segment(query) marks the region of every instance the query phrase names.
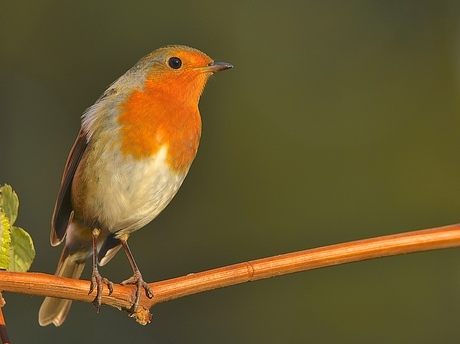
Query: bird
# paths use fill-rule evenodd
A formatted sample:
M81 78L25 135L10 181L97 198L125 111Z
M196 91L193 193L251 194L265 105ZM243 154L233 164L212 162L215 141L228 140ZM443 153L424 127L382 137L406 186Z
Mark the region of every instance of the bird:
M79 279L86 262L92 256L92 270L89 294L96 290L96 295L93 303L99 312L101 306L103 286L107 286L110 295L113 290L113 283L100 275L98 268L110 261L120 248L124 249L133 271L133 276L122 282L122 285L132 284L136 285L136 297L131 309L135 314L143 290L148 298L153 298L153 290L144 280L127 242L130 235L150 222L168 205L182 184L196 155L201 135L201 118L198 106L201 95L209 77L217 72L233 68L231 64L224 62L217 62L201 51L184 45L170 45L155 50L141 59L130 69L110 85L94 104L83 113L81 128L67 159L52 217L50 241L52 246L56 246L66 240L54 275ZM65 320L71 305L71 300L46 297L39 311L39 324L60 326Z

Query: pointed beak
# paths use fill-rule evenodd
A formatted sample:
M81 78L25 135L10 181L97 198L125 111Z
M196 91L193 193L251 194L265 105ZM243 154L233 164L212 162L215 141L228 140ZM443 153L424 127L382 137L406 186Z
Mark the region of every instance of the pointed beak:
M213 73L229 69L233 68L233 65L230 64L225 62L214 62L214 61L210 63L205 68L205 70Z

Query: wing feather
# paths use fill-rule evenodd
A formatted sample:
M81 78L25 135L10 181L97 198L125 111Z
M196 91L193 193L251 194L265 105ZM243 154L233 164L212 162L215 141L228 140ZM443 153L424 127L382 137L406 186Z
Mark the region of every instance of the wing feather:
M60 244L64 238L68 226L71 221L71 217L73 216L73 212L71 200L71 187L74 176L82 156L87 146L87 134L81 129L69 154L65 167L61 183L52 218L50 241L53 246Z

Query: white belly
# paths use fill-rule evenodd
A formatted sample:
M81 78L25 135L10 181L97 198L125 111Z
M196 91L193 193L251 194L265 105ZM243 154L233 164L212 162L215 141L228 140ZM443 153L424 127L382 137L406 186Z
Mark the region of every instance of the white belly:
M137 160L119 153L114 155L113 151L103 155L91 165L93 168L84 172L85 178L89 183L87 202L85 206L87 214L100 225L102 230L107 230L113 233L117 232L117 236L135 231L150 222L166 207L178 190L185 177L186 173L178 174L172 171L166 162L167 152L167 147L163 146L153 158ZM92 176L98 175L97 179Z

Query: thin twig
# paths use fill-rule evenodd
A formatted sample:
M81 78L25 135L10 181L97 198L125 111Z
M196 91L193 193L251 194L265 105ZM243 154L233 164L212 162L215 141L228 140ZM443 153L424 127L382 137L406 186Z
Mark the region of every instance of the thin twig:
M150 321L149 310L153 305L185 296L214 289L251 281L335 265L388 256L438 249L460 247L460 224L379 237L328 246L270 257L237 264L149 284L154 292L154 298L150 299L143 295L140 300L138 313L133 315L139 323L144 324ZM41 273L22 273L0 272L0 290L12 292L65 298L75 300L90 302L94 299L94 295L88 295L90 281L76 280L53 276ZM102 303L122 309L129 310L135 297L135 287L115 285L113 293L108 297L106 289L103 293Z
M8 334L5 319L3 313L3 307L6 303L3 298L1 292L0 294L0 339L3 344L10 344L10 340Z

